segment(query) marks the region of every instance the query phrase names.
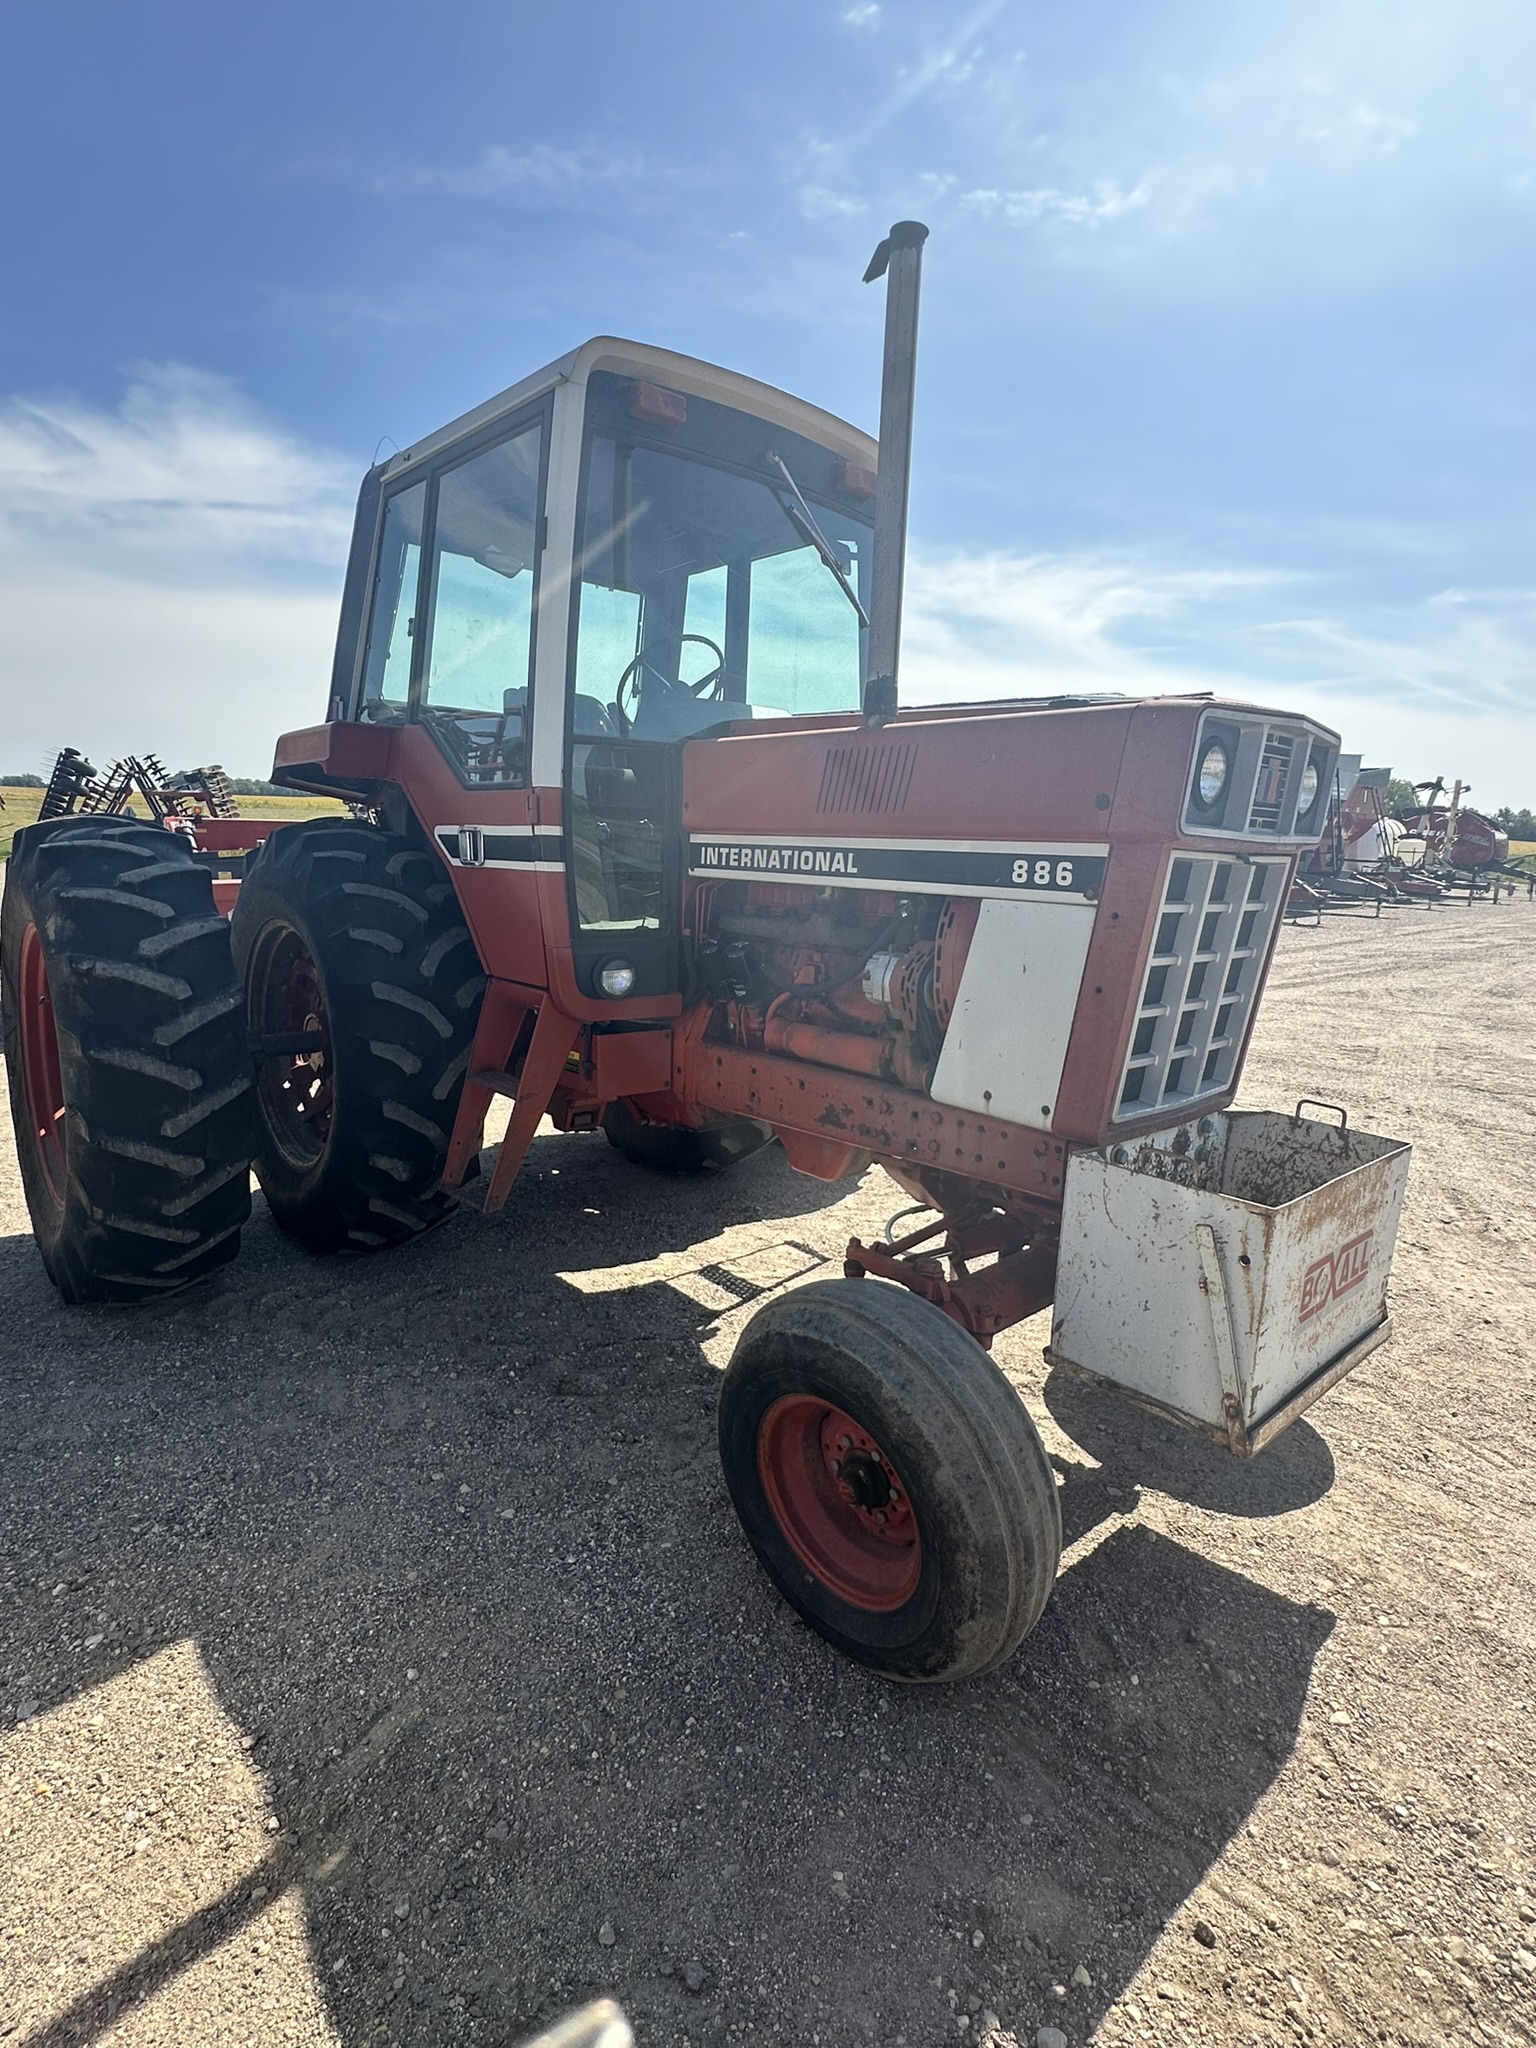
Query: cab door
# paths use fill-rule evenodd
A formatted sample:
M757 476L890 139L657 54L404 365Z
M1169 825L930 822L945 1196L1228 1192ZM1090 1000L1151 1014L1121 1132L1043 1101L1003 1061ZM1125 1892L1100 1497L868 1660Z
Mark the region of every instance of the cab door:
M492 975L536 987L544 984L546 947L540 883L560 862L558 831L540 832L529 770L530 690L536 659L546 478L547 405L537 404L447 447L429 461L386 482L374 563L369 632L360 676L358 716L395 727L391 774L426 834L455 874L455 887L483 964Z
M581 691L574 695L565 805L566 852L575 974L582 992L600 1000L608 996L599 976L613 962L627 963L634 971L631 998L674 996L681 989L681 741L677 738L640 739L625 730L613 707Z

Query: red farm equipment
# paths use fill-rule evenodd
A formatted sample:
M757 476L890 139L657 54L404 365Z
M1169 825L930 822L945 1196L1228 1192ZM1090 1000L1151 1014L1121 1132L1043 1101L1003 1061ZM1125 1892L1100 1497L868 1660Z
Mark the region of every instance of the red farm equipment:
M775 1139L798 1170L834 1182L879 1162L928 1220L890 1243L848 1245L845 1276L772 1295L746 1327L721 1390L720 1453L737 1513L768 1574L804 1617L847 1653L895 1677L959 1678L1000 1662L1039 1617L1060 1557L1057 1487L1033 1423L985 1347L1055 1299L1051 1359L1251 1453L1388 1334L1385 1291L1407 1149L1315 1119L1228 1114L1297 860L1320 836L1337 737L1303 718L1207 697L1037 699L900 708L895 694L922 228L899 224L870 268L889 272L880 443L794 397L676 353L598 338L369 472L361 487L325 722L277 742L275 781L348 800L353 816L283 827L194 819L194 836L77 809L19 833L4 908L6 1047L25 1187L44 1264L69 1301L134 1300L171 1292L235 1256L253 1168L278 1225L315 1252L371 1252L406 1243L450 1213L497 1097L512 1101L484 1206L504 1204L543 1116L657 1167L730 1169ZM1103 1182L1152 1199L1117 1236Z

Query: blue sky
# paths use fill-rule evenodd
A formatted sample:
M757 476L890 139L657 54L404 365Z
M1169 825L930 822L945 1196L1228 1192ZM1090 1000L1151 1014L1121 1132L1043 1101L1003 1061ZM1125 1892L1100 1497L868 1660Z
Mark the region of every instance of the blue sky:
M875 414L881 296L857 280L884 225L910 213L929 221L906 679L914 696L1066 688L1220 688L1321 712L1358 748L1414 778L1462 774L1483 803L1536 804L1536 606L1532 346L1536 204L1536 13L1526 0L1285 0L1252 9L1197 0L987 0L970 11L912 0L586 6L264 6L58 4L9 18L0 349L0 600L6 619L0 769L39 768L63 741L106 755L130 745L264 773L274 733L319 714L354 486L384 436L403 444L595 331L625 332L745 369L868 425Z

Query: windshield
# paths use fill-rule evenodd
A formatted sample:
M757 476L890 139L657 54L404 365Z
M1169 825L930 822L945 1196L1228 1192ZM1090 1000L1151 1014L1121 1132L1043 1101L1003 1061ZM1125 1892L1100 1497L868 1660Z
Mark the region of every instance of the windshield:
M814 479L832 477L837 465L830 453L740 414L728 414L765 444L749 475L692 452L665 450L598 432L589 441L584 482L575 663L575 729L578 737L679 738L729 717L856 711L859 707L863 633L847 592L809 534L781 468L786 465L814 510L814 527L852 590L867 607L871 529L864 504L817 493ZM689 399L694 415L727 411ZM777 467L767 457L786 449Z

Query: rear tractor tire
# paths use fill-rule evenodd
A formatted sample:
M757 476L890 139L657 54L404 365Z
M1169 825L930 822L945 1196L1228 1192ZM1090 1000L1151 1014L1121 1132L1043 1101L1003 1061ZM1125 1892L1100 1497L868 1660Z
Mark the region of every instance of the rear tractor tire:
M240 990L232 968L228 924L215 910L210 876L181 837L133 820L76 816L26 827L15 837L0 916L5 1055L21 1175L39 1252L51 1280L68 1303L130 1302L174 1293L232 1260L250 1207L251 1077Z
M863 1279L813 1283L771 1300L743 1330L723 1382L718 1418L725 1481L745 1531L771 1581L806 1621L844 1654L891 1679L950 1683L986 1672L1010 1657L1041 1616L1059 1565L1062 1537L1055 1476L1029 1414L1000 1370L967 1333L935 1306L885 1282Z
M717 1122L698 1128L647 1123L624 1099L610 1104L603 1114L602 1127L611 1145L631 1162L664 1172L683 1174L725 1170L751 1157L775 1141L771 1127L751 1119L721 1117Z
M469 1060L484 987L482 967L446 872L437 858L405 838L351 819L307 822L272 833L251 865L232 914L232 939L256 1062L257 1176L278 1226L314 1252L377 1250L408 1241L447 1217L455 1204L442 1185L443 1166Z

